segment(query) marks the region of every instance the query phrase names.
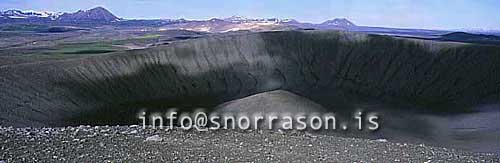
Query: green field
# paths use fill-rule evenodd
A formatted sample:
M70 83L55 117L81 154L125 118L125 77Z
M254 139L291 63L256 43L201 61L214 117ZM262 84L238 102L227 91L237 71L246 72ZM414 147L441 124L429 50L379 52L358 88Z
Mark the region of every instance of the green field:
M22 24L20 25L12 25L0 26L0 31L38 31L47 31L50 27L45 25L27 24Z
M44 54L54 55L55 54L97 54L108 53L117 51L122 50L124 50L124 48L116 47L111 44L107 43L75 43L73 44L64 44L58 45L51 49L41 52Z
M19 56L27 57L31 58L36 57L36 58L55 59L59 59L79 57L98 55L104 55L115 52L120 51L124 51L128 49L126 46L127 45L147 46L148 44L152 44L158 41L158 39L163 35L155 34L148 34L140 36L119 40L104 41L92 42L87 42L63 43L51 46L40 47L23 49L18 49L11 53L16 53L20 54Z
M115 46L113 44L106 42L94 42L90 43L76 43L60 44L55 46L33 49L27 51L21 52L23 57L33 58L33 57L37 58L54 59L60 59L78 57L98 55L105 55L114 52L127 50L127 48Z

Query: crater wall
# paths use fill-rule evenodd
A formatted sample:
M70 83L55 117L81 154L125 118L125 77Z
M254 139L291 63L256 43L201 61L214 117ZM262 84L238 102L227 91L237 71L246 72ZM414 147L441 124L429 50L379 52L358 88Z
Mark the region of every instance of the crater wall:
M135 114L141 109L164 109L174 107L186 110L199 107L210 108L228 101L263 92L281 89L289 91L310 99L322 105L326 108L373 100L385 103L407 105L430 110L466 110L474 105L499 103L500 88L500 47L469 44L448 43L397 38L376 35L331 31L287 31L215 36L177 42L166 46L106 55L66 60L4 66L0 68L0 124L4 126L52 126L86 124L128 123L134 120Z

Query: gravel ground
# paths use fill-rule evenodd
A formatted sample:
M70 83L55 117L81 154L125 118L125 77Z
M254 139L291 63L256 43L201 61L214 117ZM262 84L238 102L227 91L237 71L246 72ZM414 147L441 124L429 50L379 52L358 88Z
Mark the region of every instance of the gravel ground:
M301 162L306 161L311 162L315 161L328 162L500 162L500 156L492 154L482 154L470 153L452 149L432 147L431 146L396 143L384 140L372 140L353 138L345 138L332 136L313 134L307 132L289 131L284 132L263 130L253 131L222 130L201 132L178 129L171 130L147 129L134 125L132 126L87 126L56 128L22 128L0 127L0 162L128 162L145 162L172 161L187 162L244 161L269 162L282 161Z

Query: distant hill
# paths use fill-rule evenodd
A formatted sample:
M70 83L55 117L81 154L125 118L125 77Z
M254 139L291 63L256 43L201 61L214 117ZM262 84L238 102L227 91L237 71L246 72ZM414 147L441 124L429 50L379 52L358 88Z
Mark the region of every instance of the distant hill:
M356 26L355 24L348 20L344 18L337 18L335 19L326 21L320 24L320 25L333 26L352 27Z
M481 34L475 34L463 32L454 32L452 33L446 34L441 36L438 40L443 41L450 41L461 42L472 43L489 44L500 45L500 36L491 35Z
M102 7L98 7L88 10L81 10L75 13L65 13L58 17L57 21L70 22L109 22L118 21L119 19L118 17L114 15L106 9Z

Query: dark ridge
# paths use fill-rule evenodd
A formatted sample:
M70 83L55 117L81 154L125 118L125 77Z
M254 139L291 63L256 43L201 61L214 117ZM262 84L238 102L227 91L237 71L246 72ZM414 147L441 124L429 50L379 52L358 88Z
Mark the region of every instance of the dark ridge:
M73 31L86 30L86 29L68 26L52 26L48 25L30 24L10 24L12 25L8 25L0 26L0 31L9 31L24 32L28 32L47 33L58 33L69 32Z
M113 50L79 50L81 51L70 52L66 52L62 54L98 54L107 53L116 52Z
M439 40L444 41L454 41L459 42L474 43L485 44L500 45L500 36L491 35L479 34L474 34L463 32L455 32L447 34L441 36L439 39Z

